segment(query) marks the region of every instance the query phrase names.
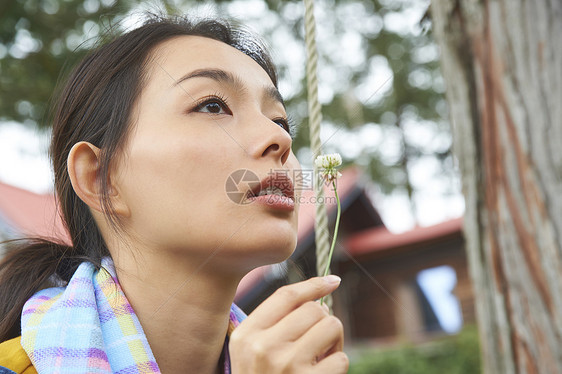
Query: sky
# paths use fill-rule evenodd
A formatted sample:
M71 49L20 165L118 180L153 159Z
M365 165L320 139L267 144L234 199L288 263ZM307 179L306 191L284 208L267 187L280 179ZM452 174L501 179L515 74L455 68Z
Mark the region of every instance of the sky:
M50 131L40 131L35 128L15 122L0 122L0 161L0 181L38 193L44 193L52 191L53 181L52 172L47 154L48 150Z
M457 173L453 175L443 175L440 171L438 162L429 155L409 165L412 182L417 191L414 199L417 210L414 217L406 192L398 190L389 195L383 195L374 183L367 184L368 193L388 229L396 233L407 231L418 225L427 226L462 216L464 209L464 201L460 189L460 179ZM13 122L2 122L0 129L0 181L38 193L52 192L53 178L47 154L50 134L48 130L39 131L33 127ZM329 124L323 124L321 138L327 148L337 146L347 158L353 158L361 147L378 147L383 155L391 159L399 152L398 135L390 128L368 124L355 131L342 130ZM458 303L450 294L457 280L452 268L440 267L426 270L418 275L418 282L435 309L445 331L456 332L462 324ZM229 7L230 14L246 21L255 29L259 30L267 20L259 15L264 11L262 1L250 1L254 5L234 3ZM450 136L440 134L437 129L427 124L410 121L405 124L407 136L413 141L421 143L434 141L451 142ZM285 96L291 93L291 78L300 77L303 73L305 54L301 45L289 45L292 53L287 62L289 80L280 80L280 90ZM401 32L408 32L423 14L425 2L421 1L419 6L411 8L400 17L384 21ZM320 70L319 78L322 85L320 101L331 99L321 95L329 95L333 76ZM377 79L370 84L382 88L377 95L385 94L385 67L382 63L378 69ZM310 151L305 149L296 155L303 166L311 165ZM355 64L353 49L341 52L342 64ZM345 44L347 48L358 48L360 44L351 35ZM362 92L363 87L357 87L358 95L368 97L370 92ZM318 9L319 28L322 29L322 10ZM274 44L279 45L288 41L274 40ZM130 19L131 26L136 21ZM203 13L211 12L207 8ZM283 58L282 53L276 57Z

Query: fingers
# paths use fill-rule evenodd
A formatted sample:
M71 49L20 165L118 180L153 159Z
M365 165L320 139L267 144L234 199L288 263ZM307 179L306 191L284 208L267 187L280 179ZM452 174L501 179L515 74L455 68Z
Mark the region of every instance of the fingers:
M301 337L297 343L302 350L309 352L309 359L312 360L316 357L321 357L328 352L342 351L343 347L343 326L340 320L334 316L326 316L312 327Z
M283 318L275 325L270 329L273 337L282 337L289 341L295 341L303 335L312 327L322 319L329 315L327 308L314 301L308 301Z
M247 325L251 324L261 328L267 328L277 323L285 316L303 304L309 301L313 301L329 294L335 290L339 285L342 280L338 277L330 274L329 276L312 278L308 280L279 288L276 292L255 309L245 321Z
M343 352L343 326L337 318L329 315L327 308L314 301L332 292L339 286L340 279L336 276L309 279L309 280L280 288L257 308L232 333L229 340L229 349L233 373L256 374L307 373L338 374L347 372L348 362L347 357Z
M314 372L319 373L344 374L348 372L349 364L349 360L346 354L342 351L338 351L325 358L318 363L314 367Z

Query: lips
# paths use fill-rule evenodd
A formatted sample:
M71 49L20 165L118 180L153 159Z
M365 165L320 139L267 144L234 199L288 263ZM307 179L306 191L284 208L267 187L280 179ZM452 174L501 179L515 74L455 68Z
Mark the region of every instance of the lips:
M273 172L268 174L266 178L262 179L260 183L247 192L246 198L250 198L259 196L276 195L280 194L293 200L294 200L294 189L293 184L290 178L287 173Z

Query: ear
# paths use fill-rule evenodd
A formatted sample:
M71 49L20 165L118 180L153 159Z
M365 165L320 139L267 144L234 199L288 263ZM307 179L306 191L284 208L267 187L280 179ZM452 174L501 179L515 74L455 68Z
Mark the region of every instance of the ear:
M101 213L103 212L102 199L102 191L100 183L100 149L88 142L82 141L73 146L68 156L67 163L68 171L73 189L80 199L92 209ZM111 185L111 178L108 178L108 188L109 194L114 210L117 215L126 216L130 213L127 206L121 199L117 188Z

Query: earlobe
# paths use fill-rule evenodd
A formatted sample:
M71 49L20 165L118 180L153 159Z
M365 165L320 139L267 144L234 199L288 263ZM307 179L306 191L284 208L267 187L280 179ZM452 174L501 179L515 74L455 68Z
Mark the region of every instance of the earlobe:
M67 163L68 173L74 190L78 197L91 208L99 212L103 212L102 199L102 187L99 180L100 176L100 149L88 142L82 141L74 145L68 155ZM117 189L108 185L109 197L112 201L112 205L115 211L119 215L128 215L128 208L120 201Z

